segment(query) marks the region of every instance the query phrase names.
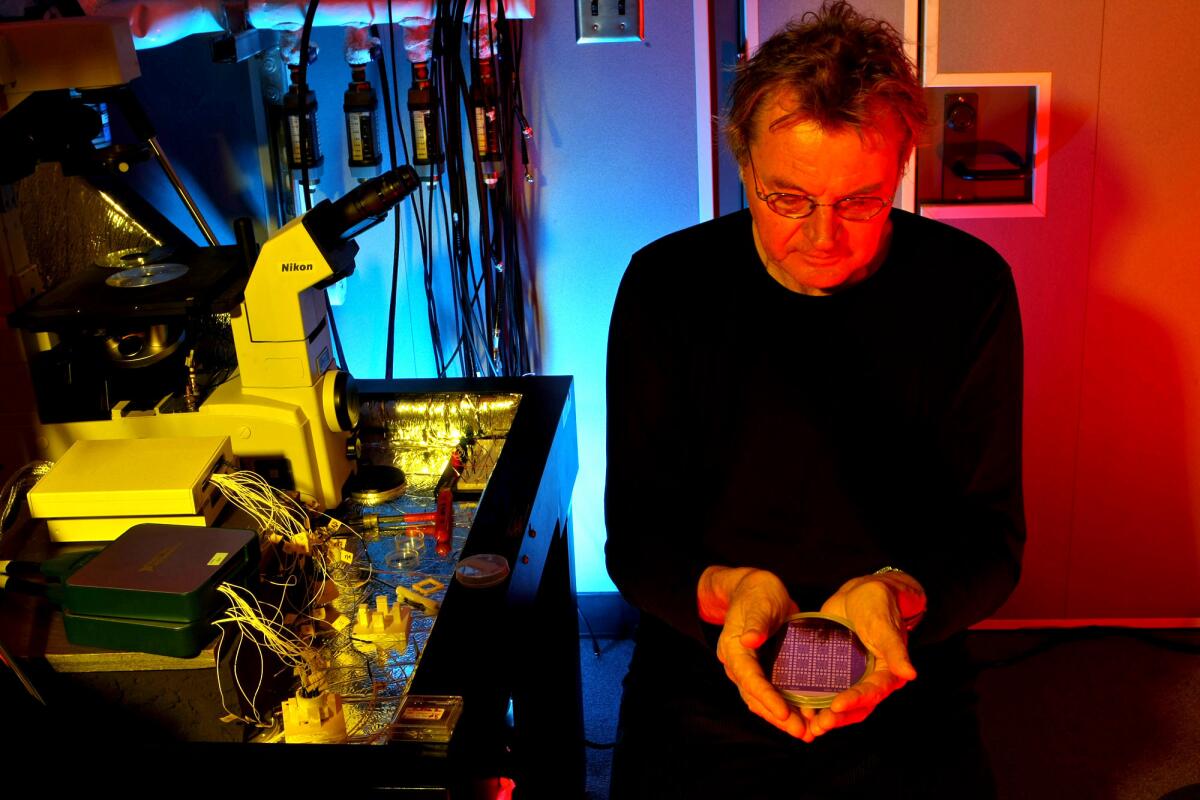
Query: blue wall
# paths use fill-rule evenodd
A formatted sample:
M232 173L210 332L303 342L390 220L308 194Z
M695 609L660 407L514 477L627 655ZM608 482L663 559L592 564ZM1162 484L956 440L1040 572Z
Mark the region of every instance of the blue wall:
M577 45L572 4L546 1L538 5L537 18L527 26L523 63L524 85L535 130L537 181L529 210L531 247L543 315L544 372L576 376L580 465L574 500L577 589L584 592L612 591L603 563L604 528L602 502L605 465L605 362L607 327L619 280L632 252L655 238L698 221L695 89L691 3L647 3L644 44ZM647 491L652 490L652 476L647 475Z

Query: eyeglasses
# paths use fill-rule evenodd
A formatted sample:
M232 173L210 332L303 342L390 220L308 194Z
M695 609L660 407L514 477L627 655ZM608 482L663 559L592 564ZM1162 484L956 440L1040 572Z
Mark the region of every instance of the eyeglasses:
M873 218L892 203L891 199L867 196L850 196L842 198L833 203L817 203L811 196L782 192L776 192L765 194L759 189L759 181L752 155L747 151L754 179L754 190L757 197L775 213L787 218L800 219L812 215L818 207L824 206L831 207L840 218L849 221L867 221Z

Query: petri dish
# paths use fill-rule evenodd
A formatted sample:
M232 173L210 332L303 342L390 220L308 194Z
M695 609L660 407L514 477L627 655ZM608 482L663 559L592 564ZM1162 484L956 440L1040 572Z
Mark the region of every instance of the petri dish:
M457 565L455 571L456 580L463 585L475 588L484 588L500 584L508 575L510 571L508 560L497 554L479 554L462 559Z
M789 703L797 707L827 708L838 694L854 685L871 672L874 666L874 658L858 637L849 621L836 616L809 612L791 616L760 652L760 657L769 680Z

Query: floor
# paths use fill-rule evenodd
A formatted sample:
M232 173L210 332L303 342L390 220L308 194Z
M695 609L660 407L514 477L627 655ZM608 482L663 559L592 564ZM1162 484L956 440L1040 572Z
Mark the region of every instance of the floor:
M980 672L982 728L1004 800L1200 800L1200 632L1089 628L1063 631L973 632L970 636L971 652ZM628 639L584 639L580 640L588 762L587 800L606 800L621 683L633 647Z
M587 746L587 800L606 800L608 796L608 785L613 743L617 732L617 712L621 694L621 684L632 653L632 640L605 638L593 640L587 636L580 638L580 655L584 697L585 739Z

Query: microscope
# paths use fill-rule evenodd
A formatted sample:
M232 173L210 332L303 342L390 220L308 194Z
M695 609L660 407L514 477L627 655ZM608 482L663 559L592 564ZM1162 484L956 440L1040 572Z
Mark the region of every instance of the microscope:
M358 248L352 237L386 218L388 212L418 186L417 173L403 165L364 183L336 201L325 200L285 226L258 248L248 223L238 225L238 246L176 248L139 255L134 266L118 271L94 264L10 314L10 324L27 332L27 349L41 421L38 447L49 459L59 459L73 443L81 440L228 437L240 464L328 509L341 503L343 485L353 472L358 403L352 377L334 364L324 288L352 274ZM227 377L199 380L190 361L196 318L207 315L228 315L237 361L236 372Z
M352 237L386 218L388 211L418 187L417 171L404 165L365 182L335 202L323 201L304 215L293 220L263 245L245 288L243 303L231 317L240 378L219 386L200 408L200 413L241 419L233 444L236 455L282 455L290 465L296 487L329 509L341 501L341 488L350 475L354 448L351 436L358 422L358 399L350 374L334 366L324 288L352 274L357 248Z

